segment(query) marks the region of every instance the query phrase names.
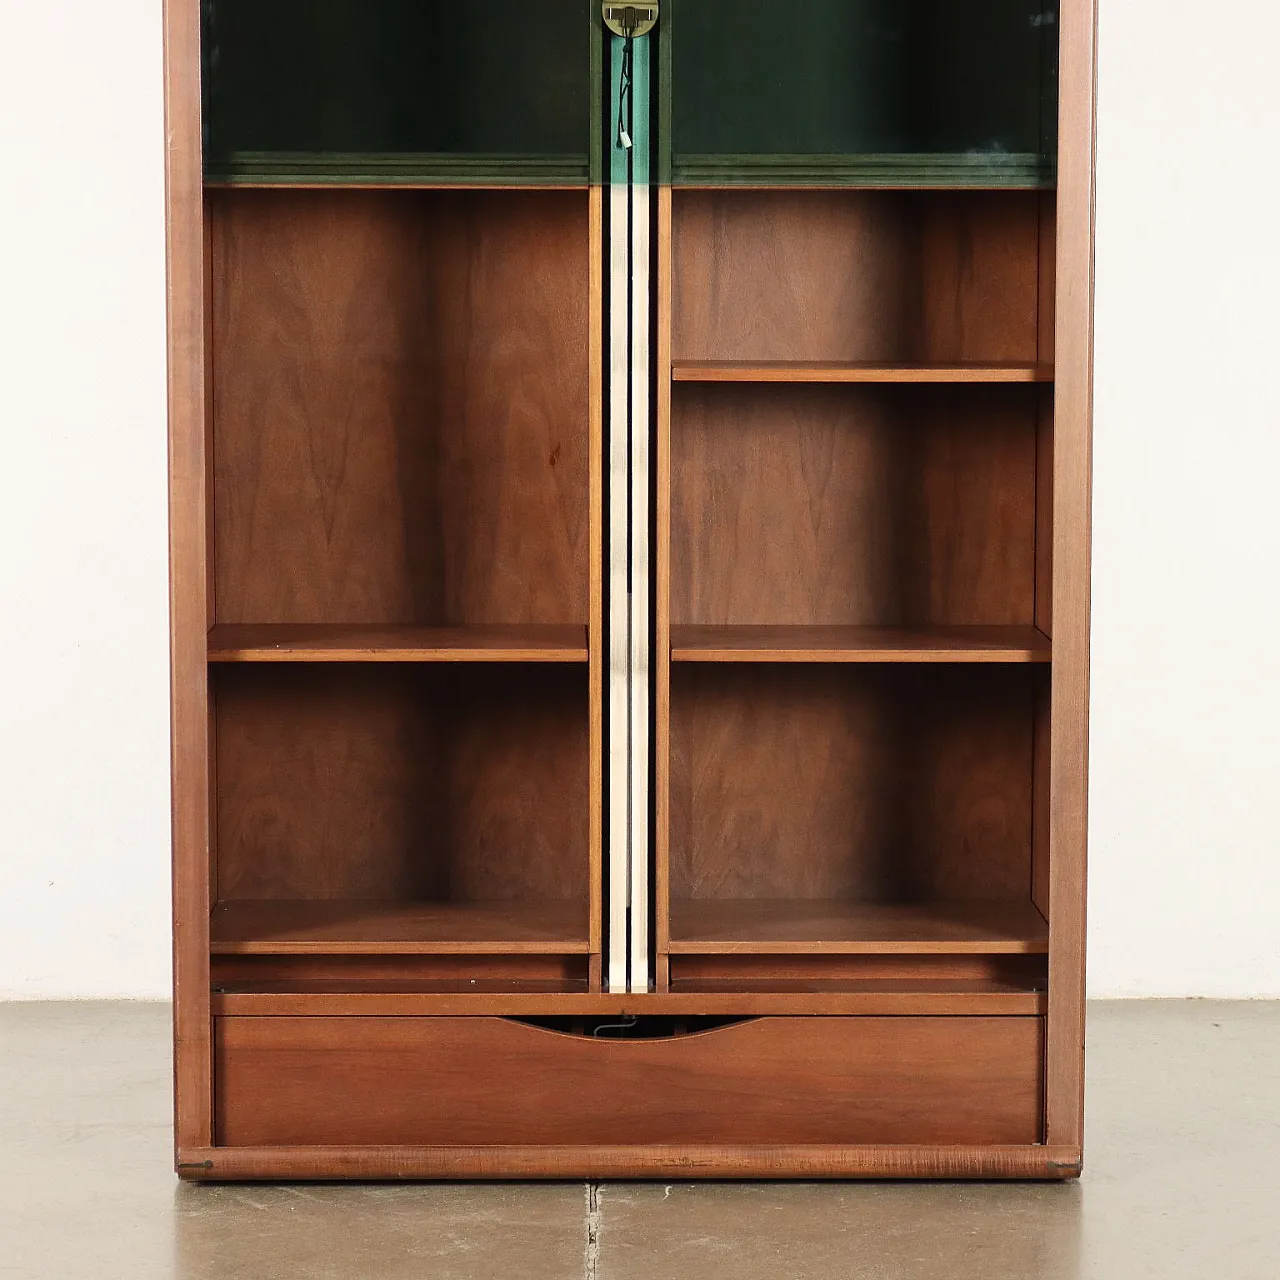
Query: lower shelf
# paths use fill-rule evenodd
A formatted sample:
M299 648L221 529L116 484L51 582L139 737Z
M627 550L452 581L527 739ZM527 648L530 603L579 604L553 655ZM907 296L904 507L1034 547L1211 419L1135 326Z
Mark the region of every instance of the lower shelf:
M833 663L988 664L1048 663L1051 659L1051 640L1034 626L893 628L852 626L681 626L672 627L672 662L769 663Z
M436 627L369 625L222 625L213 627L208 640L208 660L214 664L307 662L314 663L402 663L425 662L483 663L585 663L589 657L586 626L492 626Z
M587 954L590 950L588 910L584 902L523 901L438 903L332 900L241 900L218 903L211 916L211 950L214 955L424 955Z
M689 955L734 953L745 954L957 954L1044 954L1048 948L1048 924L1031 902L983 902L870 903L821 900L684 900L671 903L669 953Z

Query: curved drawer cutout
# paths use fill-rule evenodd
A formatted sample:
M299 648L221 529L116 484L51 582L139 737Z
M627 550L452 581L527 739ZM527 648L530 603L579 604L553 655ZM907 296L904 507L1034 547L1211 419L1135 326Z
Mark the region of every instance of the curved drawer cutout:
M585 1017L516 1018L508 1019L519 1025L571 1038L626 1043L665 1041L680 1042L694 1036L702 1036L757 1020L748 1016L693 1016L624 1015L607 1017Z

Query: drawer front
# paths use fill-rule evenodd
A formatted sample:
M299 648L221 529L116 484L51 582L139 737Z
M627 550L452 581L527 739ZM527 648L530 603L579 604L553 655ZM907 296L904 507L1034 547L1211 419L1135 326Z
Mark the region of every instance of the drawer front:
M226 1017L216 1020L216 1141L223 1146L404 1146L732 1144L1016 1144L1042 1141L1043 1019L1036 1017L768 1017L662 1040L592 1040L498 1018Z

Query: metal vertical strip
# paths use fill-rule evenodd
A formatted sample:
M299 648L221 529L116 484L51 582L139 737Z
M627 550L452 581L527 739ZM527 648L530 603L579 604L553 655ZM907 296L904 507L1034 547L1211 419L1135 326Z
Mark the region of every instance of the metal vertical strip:
M630 276L629 211L629 184L625 153L620 156L616 138L610 138L609 269L608 578L609 588L608 665L608 893L607 984L609 991L624 992L628 989L628 906L630 893L629 844L630 812L630 709L629 492L630 486L628 441L630 336L629 291ZM609 39L611 121L618 120L623 41Z
M649 851L651 671L650 502L651 401L650 266L652 213L650 195L650 37L634 39L632 76L631 273L631 409L630 413L631 549L630 696L631 745L630 866L630 990L644 992L650 988L650 855Z

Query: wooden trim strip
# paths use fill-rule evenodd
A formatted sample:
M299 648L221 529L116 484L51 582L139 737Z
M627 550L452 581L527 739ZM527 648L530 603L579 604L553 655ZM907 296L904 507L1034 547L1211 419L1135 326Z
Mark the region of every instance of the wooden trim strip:
M883 990L814 992L680 992L619 995L576 993L349 993L228 992L212 996L214 1016L284 1017L303 1016L332 1017L580 1017L675 1016L686 1017L783 1016L1017 1016L1042 1016L1047 1005L1043 991L941 989L908 991Z
M469 1179L473 1180L614 1178L619 1179L940 1179L971 1180L1034 1179L1059 1181L1078 1177L1082 1168L1080 1147L1028 1145L975 1147L915 1146L599 1146L583 1147L276 1147L240 1148L186 1147L180 1150L176 1170L183 1179L208 1181Z
M672 628L671 616L672 394L671 390L673 307L673 213L671 188L663 185L658 194L656 279L656 375L655 454L656 486L655 502L654 809L655 980L658 991L669 989L670 909L670 753Z
M589 620L588 624L589 696L589 931L592 988L598 990L602 986L604 819L605 755L604 730L605 667L606 661L604 603L604 269L604 224L603 190L596 184L589 195L588 285L589 289L589 517ZM598 66L593 73L594 92L599 93ZM598 49L592 56L598 62Z

